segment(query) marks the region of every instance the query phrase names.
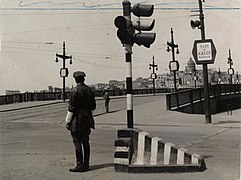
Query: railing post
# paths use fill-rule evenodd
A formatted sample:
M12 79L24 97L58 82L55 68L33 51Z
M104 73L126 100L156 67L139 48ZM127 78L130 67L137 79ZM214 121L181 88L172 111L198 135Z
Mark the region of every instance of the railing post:
M23 99L22 95L24 94L19 94L19 101L20 103L23 102Z
M179 108L179 96L178 98L179 93L175 93L176 100L177 104L177 108Z
M194 109L193 98L193 90L190 90L189 93L189 100L191 104L191 113L193 114L194 113Z
M203 107L202 94L202 89L204 88L200 88L199 91L199 97L201 105L201 113L205 112L203 110L204 108Z
M5 99L5 104L8 104L8 99L6 94Z
M171 110L170 103L171 105L170 100L171 99L170 96L172 96L167 94L166 97L166 104L167 110Z
M34 101L34 96L32 92L30 94L30 101Z

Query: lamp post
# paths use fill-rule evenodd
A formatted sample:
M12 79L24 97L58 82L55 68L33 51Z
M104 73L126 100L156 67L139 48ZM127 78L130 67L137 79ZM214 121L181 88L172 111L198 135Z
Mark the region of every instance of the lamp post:
M152 69L153 70L151 76L151 77L153 81L153 93L155 96L155 80L157 77L156 73L155 72L155 67L157 71L158 69L158 65L156 65L154 60L154 56L153 55L153 60L152 64L149 64L149 69L151 70Z
M238 85L239 83L239 75L237 70L236 75L236 79Z
M65 87L65 77L67 77L69 72L68 73L68 68L65 67L65 61L69 59L71 61L68 63L72 64L72 56L67 56L65 52L65 42L63 42L63 54L61 55L56 53L56 64L59 60L57 59L60 58L63 60L63 66L60 70L60 75L63 79L63 89L62 96L64 103L66 98Z
M194 69L194 78L193 76L194 80L194 88L196 88L197 76L197 71L198 70Z
M174 43L173 30L171 27L171 41L169 42L167 42L167 52L171 52L170 51L172 52L172 61L170 61L169 66L170 71L174 72L173 73L174 83L174 90L176 93L177 89L176 76L176 71L180 70L179 69L179 63L176 59L175 61L175 48L177 48L176 53L177 54L179 54L180 53L178 47L178 45ZM170 48L171 46L171 49Z
M231 56L231 51L229 48L229 52L228 63L230 65L228 69L228 74L230 75L229 84L232 84L232 77L234 73L234 69L232 68L233 62Z
M219 67L218 76L218 84L222 83L221 82L221 74L220 69Z
M210 100L209 93L208 74L208 64L210 64L214 63L214 61L216 54L216 50L214 45L211 39L207 40L205 38L205 32L204 19L204 15L202 5L202 1L204 2L204 0L199 0L198 0L199 4L199 20L193 21L193 20L190 22L193 29L197 27L197 28L201 30L201 40L195 41L194 43L193 54L196 56L195 59L197 63L198 64L202 64L203 66L203 73L204 87L205 107L205 121L206 123L210 123L212 122L211 117L211 113ZM197 55L198 53L198 57Z

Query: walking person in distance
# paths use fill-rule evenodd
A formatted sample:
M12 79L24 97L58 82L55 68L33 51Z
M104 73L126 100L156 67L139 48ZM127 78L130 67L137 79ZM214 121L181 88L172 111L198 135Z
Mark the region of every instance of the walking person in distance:
M109 105L110 99L108 90L106 89L103 94L103 97L105 101L105 108L107 114L109 111Z

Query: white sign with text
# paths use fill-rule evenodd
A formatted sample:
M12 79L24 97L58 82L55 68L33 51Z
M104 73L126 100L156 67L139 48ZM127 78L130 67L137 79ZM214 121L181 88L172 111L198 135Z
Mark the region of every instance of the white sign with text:
M202 43L197 43L197 60L199 61L203 61L212 60L212 47L211 42L206 42Z

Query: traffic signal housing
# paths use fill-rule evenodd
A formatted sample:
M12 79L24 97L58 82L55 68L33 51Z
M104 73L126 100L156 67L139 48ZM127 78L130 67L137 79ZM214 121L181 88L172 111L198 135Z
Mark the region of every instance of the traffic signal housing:
M120 40L122 44L129 44L133 45L135 43L140 46L142 45L145 47L149 48L151 44L155 41L156 35L156 33L147 32L143 33L142 31L150 31L154 28L155 22L155 20L150 19L141 17L150 17L153 13L154 9L154 5L152 5L137 3L139 4L135 4L131 9L130 4L129 7L123 4L123 12L125 12L125 16L120 16L116 17L114 23L117 28L118 28L117 32L117 36ZM137 15L137 19L131 21L131 11L136 17ZM135 31L136 30L139 32L135 33ZM124 3L128 3L130 2L126 2Z
M120 40L122 44L129 44L133 45L134 43L134 41L132 33L131 22L129 18L124 16L119 16L115 18L114 23L117 28L118 28L117 32L117 36Z

